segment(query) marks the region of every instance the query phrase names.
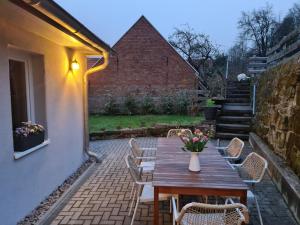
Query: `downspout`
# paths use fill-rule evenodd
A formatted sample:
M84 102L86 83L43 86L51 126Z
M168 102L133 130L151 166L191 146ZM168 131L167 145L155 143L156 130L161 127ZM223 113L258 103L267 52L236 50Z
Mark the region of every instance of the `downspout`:
M88 127L89 121L88 122L89 116L88 97L88 77L93 73L98 72L106 68L108 64L109 60L109 54L107 51L103 50L102 55L104 60L103 64L91 68L86 71L83 77L83 115L84 119L83 134L83 145L84 151L89 157L93 158L97 161L95 162L100 162L100 161L97 154L95 153L90 151L89 140L89 125Z

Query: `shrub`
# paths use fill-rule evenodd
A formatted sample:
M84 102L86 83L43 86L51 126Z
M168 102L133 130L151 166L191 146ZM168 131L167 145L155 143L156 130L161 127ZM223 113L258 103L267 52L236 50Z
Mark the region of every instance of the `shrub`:
M188 114L188 110L190 106L191 102L189 96L185 93L179 93L177 97L175 102L176 104L176 113L179 114L185 115Z
M126 113L130 115L137 114L138 112L138 105L134 97L130 96L126 97L126 98L124 102L124 105Z
M207 99L206 102L206 107L214 107L215 105L215 101L214 101L211 99Z
M118 114L119 112L119 106L116 102L116 101L113 97L109 96L108 100L104 106L104 113L106 114L115 115L113 114Z
M148 96L146 96L142 99L141 106L141 113L144 114L155 114L156 112L155 106L153 100L150 96L146 95Z
M165 97L162 98L161 108L163 113L166 114L172 114L176 113L174 111L174 104L171 97L169 96Z

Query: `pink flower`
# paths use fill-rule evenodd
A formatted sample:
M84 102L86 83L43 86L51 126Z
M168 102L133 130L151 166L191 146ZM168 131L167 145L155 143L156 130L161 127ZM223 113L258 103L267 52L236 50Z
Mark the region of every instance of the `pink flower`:
M195 137L192 139L193 143L200 141L199 140L199 138L197 137Z
M197 134L201 133L200 129L196 129L194 133Z

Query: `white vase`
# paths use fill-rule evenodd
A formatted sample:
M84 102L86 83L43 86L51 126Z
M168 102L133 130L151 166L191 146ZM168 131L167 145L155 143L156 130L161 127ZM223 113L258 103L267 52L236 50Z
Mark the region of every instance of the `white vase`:
M200 163L198 155L200 153L196 152L191 152L191 156L189 166L189 170L193 172L199 172L201 170Z

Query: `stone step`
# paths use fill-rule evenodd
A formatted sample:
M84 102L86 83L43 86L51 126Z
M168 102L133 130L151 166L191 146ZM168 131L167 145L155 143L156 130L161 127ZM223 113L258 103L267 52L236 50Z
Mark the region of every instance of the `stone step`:
M227 94L249 94L250 96L250 90L241 90L237 89L235 90L227 90Z
M248 98L225 98L227 99L223 100L223 103L250 103L250 99Z
M249 106L250 108L251 104L250 102L246 103L248 102L242 103L232 102L230 103L225 103L222 105L227 106L238 106L236 105L245 106Z
M224 105L221 111L222 116L223 115L236 116L244 116L248 115L251 116L252 112L252 110L250 106L233 105Z
M236 122L243 124L250 124L251 122L252 117L248 116L221 116L217 118L217 123L238 123Z
M220 114L220 116L246 116L244 117L252 116L252 109L251 111L247 111L233 110L235 111L229 110L231 111L227 110L222 110Z
M236 83L238 84L227 83L227 87L250 87L251 86L250 83Z
M236 89L241 90L248 90L249 91L251 87L246 85L236 85L238 86L229 85L228 87L227 85L227 90L238 90Z
M219 123L215 126L217 126L217 131L224 132L231 132L238 133L247 134L249 133L251 128L250 124L229 124L223 123Z
M247 140L249 139L249 135L247 134L230 133L223 132L217 132L215 136L217 137L215 138L226 139L234 139L232 138L237 137L243 140Z
M226 88L227 91L237 90L241 90L250 91L251 90L250 86L227 86L227 90Z
M227 96L225 97L230 98L249 98L250 100L250 94L227 94Z
M243 81L239 81L235 80L237 81L227 81L227 84L250 84L250 81L249 80Z

